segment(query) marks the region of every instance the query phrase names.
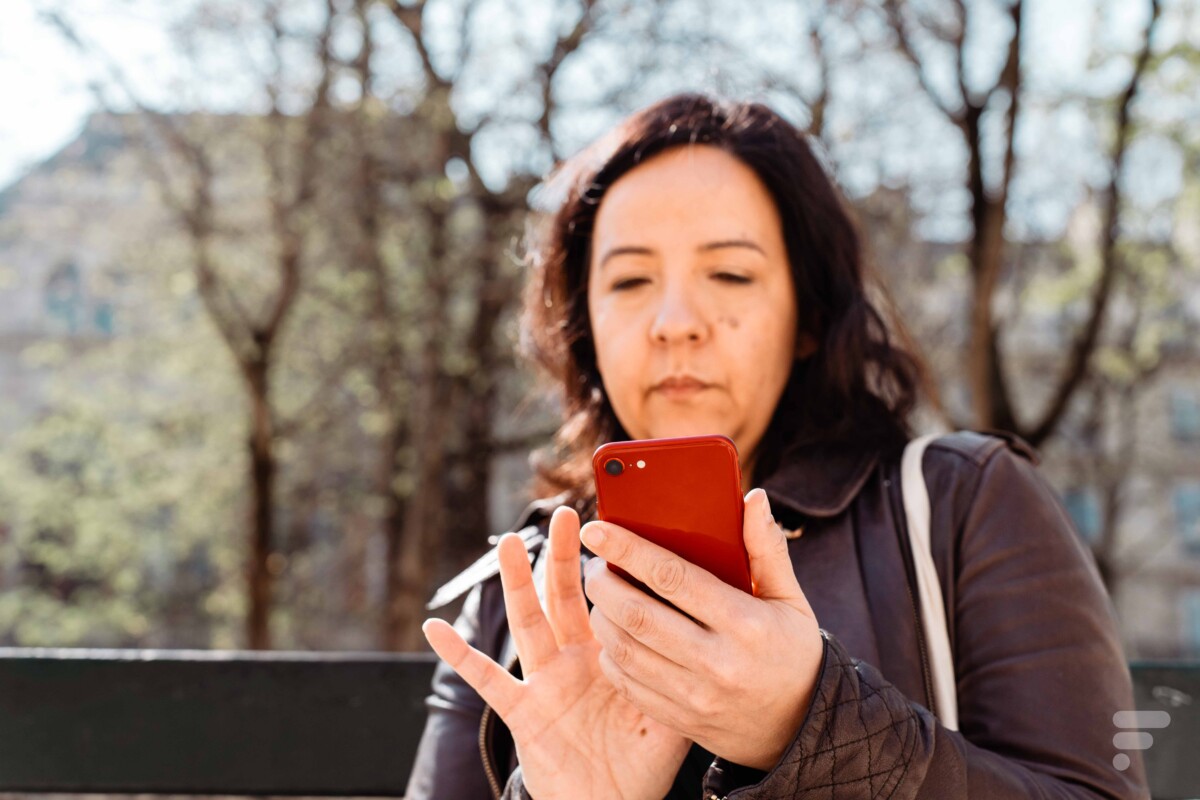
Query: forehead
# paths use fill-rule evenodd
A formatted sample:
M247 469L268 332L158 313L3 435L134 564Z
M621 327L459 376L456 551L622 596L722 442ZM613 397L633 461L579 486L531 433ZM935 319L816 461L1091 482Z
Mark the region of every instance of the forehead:
M626 240L632 237L648 241L660 237L752 237L765 246L782 246L782 232L778 211L768 190L752 169L733 155L711 145L697 144L676 147L656 155L620 177L605 193L596 217L594 232L597 245L634 243Z

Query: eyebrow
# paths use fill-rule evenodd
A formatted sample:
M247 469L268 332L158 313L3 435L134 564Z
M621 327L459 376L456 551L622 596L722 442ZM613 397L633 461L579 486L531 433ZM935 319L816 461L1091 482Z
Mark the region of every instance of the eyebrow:
M726 248L742 248L751 249L760 253L765 257L766 253L758 244L752 241L743 239L731 239L711 242L701 245L695 249L699 253ZM604 255L600 263L600 269L612 258L619 255L653 255L655 251L650 248L642 246L620 246L611 249Z

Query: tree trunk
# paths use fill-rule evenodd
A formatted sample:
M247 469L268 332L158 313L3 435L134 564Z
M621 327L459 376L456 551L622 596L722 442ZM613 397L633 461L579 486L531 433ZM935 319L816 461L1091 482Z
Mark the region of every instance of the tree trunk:
M399 554L398 576L389 608L388 650L417 650L423 641L419 628L424 616L424 603L428 595L429 583L438 543L445 537L445 492L446 440L452 418L450 382L446 376L436 374L426 379L422 389L423 400L418 407L420 414L414 429L420 431L415 442L418 455L416 488L407 504Z
M462 500L454 505L460 512L451 523L453 530L449 538L456 551L478 548L492 531L488 503L493 471L496 404L499 382L506 360L498 349L496 333L503 311L514 299L517 287L502 272L497 254L503 250L496 243L505 239L514 210L498 200L485 200L485 234L475 268L480 277L474 320L467 341L467 348L475 368L462 378L460 391L465 400L462 484L455 492Z
M272 548L273 507L272 500L277 468L272 439L272 417L270 409L266 359L260 359L246 366L247 385L252 408L252 426L249 439L251 481L252 489L250 516L251 533L248 572L248 594L250 605L247 621L247 643L250 649L269 649L271 645L269 617L271 607L272 579L269 562Z
M382 462L387 465L388 478L386 484L381 483L386 501L386 509L382 527L385 540L385 599L383 613L380 622L380 647L385 650L398 650L403 637L401 633L403 618L401 606L403 594L403 581L401 571L405 525L409 510L404 498L392 484L399 464L399 456L408 440L408 433L400 424L395 424L383 443Z
M422 324L423 342L417 384L417 401L411 406L409 427L416 456L413 491L406 504L396 577L390 586L385 627L385 647L394 650L418 649L424 642L419 630L438 543L444 540L447 450L455 404L453 381L444 372L443 355L451 335L449 315L450 273L448 266L448 226L449 210L440 200L430 201L427 224L430 235L427 269L428 312Z

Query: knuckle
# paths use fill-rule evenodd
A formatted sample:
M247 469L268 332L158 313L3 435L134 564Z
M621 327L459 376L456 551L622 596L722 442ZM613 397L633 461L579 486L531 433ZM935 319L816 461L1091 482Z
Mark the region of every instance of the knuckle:
M474 679L475 677L473 688L480 693L485 693L494 681L495 676L494 672L488 669L484 665L480 665L475 672Z
M712 665L712 675L715 682L718 686L731 688L739 685L739 670L727 659L720 659Z
M770 546L770 551L773 556L781 559L785 557L790 557L790 552L787 539L782 535L778 535L772 538L772 543Z
M632 689L622 670L617 666L608 652L604 651L600 660L601 669L617 694L626 700L632 702L633 698Z
M616 535L607 527L605 530L609 542L610 560L622 564L626 562L630 555L632 548L630 540L626 536Z
M657 589L664 594L673 595L678 593L682 588L686 579L686 570L681 560L677 558L667 558L655 565L652 572L652 579Z
M623 668L629 667L633 659L633 650L629 643L622 638L618 638L613 644L611 648L611 658L616 665Z
M702 688L690 693L690 704L695 717L701 719L708 719L717 712L718 708L714 692L708 688Z
M747 615L738 621L739 630L745 641L757 642L769 637L771 631L767 629L759 618L751 615Z
M529 630L535 628L543 618L543 612L538 607L519 614L511 622L512 627L522 630Z
M623 606L621 614L622 626L633 635L640 637L649 635L653 627L648 611L644 604L636 601L627 601Z

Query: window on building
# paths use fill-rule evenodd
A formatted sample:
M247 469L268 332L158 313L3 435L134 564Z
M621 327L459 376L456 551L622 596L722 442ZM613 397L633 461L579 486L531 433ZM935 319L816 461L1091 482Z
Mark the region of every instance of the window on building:
M1200 590L1190 589L1180 593L1179 597L1182 628L1181 634L1184 646L1188 648L1192 656L1200 656Z
M1177 529L1186 549L1193 553L1200 554L1200 482L1189 482L1177 486L1174 492L1174 510Z
M105 336L113 336L120 326L122 316L119 310L128 299L130 288L133 283L133 272L121 262L113 262L98 271L89 287L92 298L92 322L95 332Z
M82 321L83 307L83 291L81 275L77 266L69 262L58 266L48 277L44 289L44 306L51 327L59 332L76 333Z
M1102 525L1102 517L1100 504L1097 492L1089 487L1076 487L1067 490L1063 496L1063 503L1076 528L1089 543L1095 543L1100 534Z
M1176 441L1185 442L1200 442L1200 392L1177 387L1170 392L1170 405L1171 435Z
M105 300L101 300L96 303L93 309L93 319L94 327L97 332L110 337L114 331L114 312L112 303Z

